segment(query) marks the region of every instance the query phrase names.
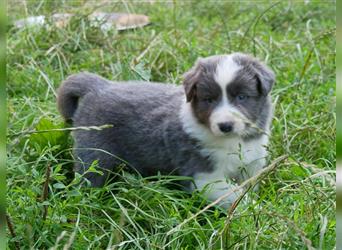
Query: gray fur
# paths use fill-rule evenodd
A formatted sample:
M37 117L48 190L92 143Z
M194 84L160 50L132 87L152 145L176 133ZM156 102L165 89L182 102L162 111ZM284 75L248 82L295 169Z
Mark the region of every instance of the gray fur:
M209 171L211 167L209 161L199 154L198 145L196 141L188 136L183 130L179 118L178 111L184 96L183 87L156 83L137 82L113 83L89 73L82 73L69 77L60 88L58 102L59 108L66 119L70 118L70 114L75 113L71 117L74 126L99 126L105 124L112 124L114 128L109 128L99 131L76 131L73 135L75 142L75 155L82 160L83 164L76 164L76 171L80 173L84 172L94 160L98 160L100 167L113 171L116 166L122 162L118 158L128 161L129 165L133 167L144 176L155 175L159 172L163 174L172 174L186 176L191 176L198 171ZM90 174L86 176L91 182L93 186L102 186L106 180L107 175ZM79 98L78 107L74 113L74 106L68 107L61 101L74 96Z

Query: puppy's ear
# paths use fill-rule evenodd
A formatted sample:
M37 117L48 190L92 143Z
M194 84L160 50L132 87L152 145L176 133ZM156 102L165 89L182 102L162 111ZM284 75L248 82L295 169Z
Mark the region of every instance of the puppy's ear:
M198 82L202 69L201 63L201 59L198 59L193 67L187 72L183 75L183 84L186 96L187 103L188 102L190 102L192 100L196 93L196 85Z
M240 53L235 53L234 59L241 65L245 68L248 73L253 74L256 78L258 83L257 87L259 92L263 95L266 96L271 90L274 84L275 80L275 75L271 69L263 63L258 60L252 56L246 54Z
M266 96L271 90L274 84L275 80L275 75L273 71L267 66L260 62L256 61L252 63L252 67L254 67L254 71L255 70L258 83L258 89L262 94Z

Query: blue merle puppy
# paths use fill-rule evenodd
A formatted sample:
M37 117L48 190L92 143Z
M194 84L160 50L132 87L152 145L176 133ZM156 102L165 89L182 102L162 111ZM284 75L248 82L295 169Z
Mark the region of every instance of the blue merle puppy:
M240 53L235 53L228 55L221 55L198 59L195 65L184 75L183 86L159 83L133 81L125 82L112 82L92 73L81 73L70 76L63 82L58 92L58 108L65 120L70 122L75 126L99 126L110 123L112 127L97 131L78 130L72 133L75 141L74 154L81 161L74 166L77 172L83 174L96 159L100 167L108 171L102 175L95 173L88 173L84 176L95 186L104 186L110 171L115 171L115 167L124 161L144 176L150 176L159 173L193 177L194 181L184 184L185 189L192 190L206 188L206 194L209 200L214 200L221 196L244 180L254 175L264 167L266 162L268 138L272 116L270 93L275 80L274 73L265 65L253 57ZM235 192L221 204L228 208L240 194Z

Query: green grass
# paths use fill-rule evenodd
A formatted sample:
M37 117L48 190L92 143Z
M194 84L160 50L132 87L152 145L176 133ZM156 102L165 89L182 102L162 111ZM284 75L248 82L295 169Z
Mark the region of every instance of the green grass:
M248 249L303 249L313 247L320 249L332 249L335 245L335 97L335 7L333 2L311 1L308 5L301 2L238 2L177 1L153 4L124 1L117 3L104 2L96 9L108 11L126 11L148 14L153 24L142 29L105 34L85 21L84 16L95 8L94 1L22 1L8 2L10 21L29 15L51 14L57 12L79 13L65 29L49 28L17 30L10 26L7 31L7 109L8 113L7 166L7 213L11 219L15 235L8 231L8 248L63 249L87 249ZM119 170L117 182L101 189L79 188L79 176L72 178L72 140L66 132L30 134L26 131L62 128L64 124L56 109L55 92L61 81L71 74L85 70L97 73L112 80L129 80L136 79L180 83L182 74L191 67L198 57L228 53L234 51L248 52L264 60L276 72L277 80L272 95L276 105L270 147L270 160L285 154L290 155L274 172L262 179L259 192L249 194L229 218L217 207L210 208L171 234L167 233L208 204L200 193L188 194L170 186L173 177L144 178ZM47 198L43 193L47 167L51 169Z

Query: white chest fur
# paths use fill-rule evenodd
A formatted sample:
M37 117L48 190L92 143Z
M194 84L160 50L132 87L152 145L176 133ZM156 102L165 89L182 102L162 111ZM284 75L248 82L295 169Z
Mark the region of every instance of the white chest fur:
M225 178L235 182L239 182L251 177L259 170L263 167L267 153L265 146L267 145L267 136L263 136L255 140L248 141L246 142L238 138L232 138L216 139L217 142L205 143L201 153L205 156L209 157L214 166L213 172L200 174L198 175L210 175L219 176L220 179Z
M230 190L234 189L237 184L253 176L264 167L266 160L267 152L265 146L267 143L267 137L263 135L260 139L247 142L233 138L227 139L219 143L215 146L213 145L205 147L202 151L203 155L208 156L213 164L213 171L199 173L194 176L194 180L195 186L191 187L194 189L205 190L205 195L212 201L225 194ZM228 208L236 200L243 190L235 191L221 203L221 206Z

